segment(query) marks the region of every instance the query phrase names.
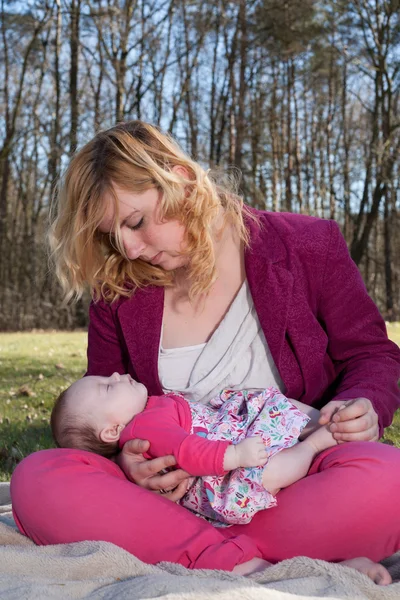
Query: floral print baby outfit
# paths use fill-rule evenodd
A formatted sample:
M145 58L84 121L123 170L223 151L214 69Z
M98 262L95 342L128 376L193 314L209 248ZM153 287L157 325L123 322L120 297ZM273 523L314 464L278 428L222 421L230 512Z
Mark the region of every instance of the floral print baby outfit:
M247 437L261 436L266 446L269 459L283 449L288 448L296 443L301 432L310 419L275 388L268 388L261 391L240 391L224 390L206 406L196 403L189 403L192 415L192 432L209 440L225 440L236 444ZM251 468L239 468L220 476L206 476L195 478L190 488L180 502L183 506L212 521L215 526L223 526L248 523L258 511L277 506L276 498L263 487L262 478L264 466Z

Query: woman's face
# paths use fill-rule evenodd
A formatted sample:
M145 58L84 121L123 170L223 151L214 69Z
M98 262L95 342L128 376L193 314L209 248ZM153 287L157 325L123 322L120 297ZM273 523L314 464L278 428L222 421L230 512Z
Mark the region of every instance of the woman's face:
M158 210L160 199L160 192L156 188L152 188L142 193L136 193L114 186L119 205L119 222L123 243L127 256L132 260L139 258L154 265L158 265L166 271L173 270L187 265L189 259L184 255L185 245L184 239L185 227L177 220L172 220L161 222L158 216ZM106 198L106 210L99 227L100 231L108 233L112 230L114 221L114 202L112 198Z

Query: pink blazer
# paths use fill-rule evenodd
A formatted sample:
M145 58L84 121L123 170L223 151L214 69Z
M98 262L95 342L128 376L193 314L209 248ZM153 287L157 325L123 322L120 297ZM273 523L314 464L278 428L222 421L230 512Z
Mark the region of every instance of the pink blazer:
M332 399L370 398L379 416L381 430L390 424L400 401L398 382L400 375L400 348L388 339L384 322L367 292L357 267L351 259L345 242L336 223L312 217L287 213L272 213L251 209L259 217L259 224L247 219L252 244L245 254L246 274L257 313L271 352L285 386L287 395L318 408ZM109 375L116 371L123 373L128 372L147 387L150 395L162 395L157 366L163 313L164 288L150 286L110 305L102 301L91 304L88 340L88 374Z

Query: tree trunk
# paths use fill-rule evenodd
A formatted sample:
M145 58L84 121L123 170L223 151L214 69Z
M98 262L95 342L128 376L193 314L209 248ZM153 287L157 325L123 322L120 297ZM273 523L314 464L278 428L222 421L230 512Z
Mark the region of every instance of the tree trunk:
M238 28L240 32L240 51L239 92L237 103L238 107L236 119L236 140L234 158L234 165L242 171L242 159L244 136L246 125L245 109L246 91L246 82L245 77L247 62L247 28L246 5L246 0L240 0L238 20Z
M61 35L62 23L61 0L55 0L56 7L56 15L55 19L56 23L55 29L54 52L54 88L55 98L54 117L52 120L52 126L50 156L48 167L52 190L52 195L57 181L59 168L60 150L59 138L60 130L60 104L61 100L60 71L60 63Z
M71 0L70 13L70 58L71 62L70 69L70 109L71 113L70 132L70 149L69 153L71 157L75 152L78 144L77 135L79 123L79 109L78 86L79 53L80 25L81 0Z
M348 132L347 115L347 60L345 55L343 62L342 94L342 124L343 146L344 159L343 168L343 182L344 204L344 236L346 240L350 239L351 212L350 199L350 169L349 165L350 147Z
M292 202L293 199L292 186L293 154L292 153L292 123L291 104L294 70L293 63L289 60L287 60L285 65L286 69L286 133L285 131L286 138L286 154L285 177L285 210L291 213L293 209Z
M272 157L271 155L272 163L271 190L272 196L272 211L276 212L278 209L278 185L279 177L278 154L278 142L277 121L278 123L277 114L277 87L278 83L277 79L277 75L274 58L272 61L272 85L271 96L270 119L269 117Z
M299 212L303 214L303 192L302 188L301 161L300 133L299 128L300 130L299 120L297 98L296 88L294 74L294 63L292 63L293 77L293 106L294 110L295 130L295 162L296 184L296 191L298 207Z

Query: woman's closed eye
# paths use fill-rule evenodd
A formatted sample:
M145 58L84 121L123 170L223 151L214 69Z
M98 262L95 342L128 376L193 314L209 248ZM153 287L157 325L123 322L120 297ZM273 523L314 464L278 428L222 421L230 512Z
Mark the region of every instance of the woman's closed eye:
M132 230L137 230L141 228L143 226L144 222L144 218L142 217L138 223L134 225L131 225L127 224L127 227Z

